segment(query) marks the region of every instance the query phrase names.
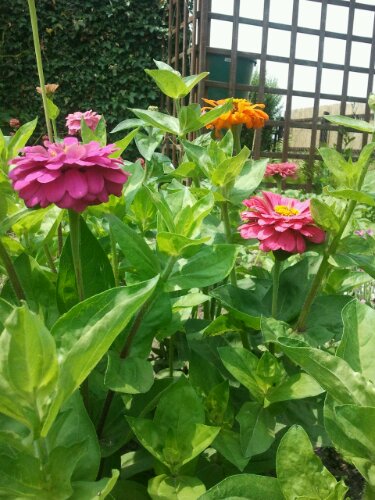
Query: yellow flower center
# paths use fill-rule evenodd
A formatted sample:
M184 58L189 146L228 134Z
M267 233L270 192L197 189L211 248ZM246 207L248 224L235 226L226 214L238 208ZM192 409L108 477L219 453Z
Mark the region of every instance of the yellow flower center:
M277 205L274 207L274 211L279 214L285 216L289 217L294 215L298 215L300 213L297 209L283 205Z

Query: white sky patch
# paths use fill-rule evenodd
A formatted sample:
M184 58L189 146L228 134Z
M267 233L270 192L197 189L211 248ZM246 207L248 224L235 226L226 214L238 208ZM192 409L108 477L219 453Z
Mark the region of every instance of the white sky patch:
M239 29L238 50L248 52L261 52L262 29L259 27L240 24ZM298 26L316 29L320 29L321 3L306 0L300 0L299 7ZM289 57L290 53L290 33L283 30L269 29L267 52L271 55ZM210 46L219 48L230 49L232 36L232 23L224 21L211 20L211 29ZM343 6L329 5L327 7L326 30L346 34L348 25L348 9ZM297 33L296 58L317 61L319 36ZM326 37L324 43L323 61L328 63L343 64L345 57L345 40ZM316 68L295 65L294 90L310 91L315 92ZM293 0L270 0L270 21L285 24L291 24ZM353 26L353 35L372 37L374 12L356 9ZM323 69L321 87L321 92L340 95L342 90L343 72L335 70ZM357 67L369 68L370 62L370 44L353 42L350 64ZM355 97L366 97L368 74L349 72L348 95ZM263 15L264 0L241 0L240 9L240 16L261 20ZM276 79L281 87L286 88L288 73L288 64L267 61L266 71L268 77ZM233 0L212 0L212 12L233 15ZM293 98L292 108L310 106L312 100L308 98ZM360 0L365 4L374 5L375 0Z

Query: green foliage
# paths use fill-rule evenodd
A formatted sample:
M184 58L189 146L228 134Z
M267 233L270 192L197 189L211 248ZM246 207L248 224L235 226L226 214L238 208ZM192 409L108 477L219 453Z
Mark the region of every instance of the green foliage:
M153 105L159 105L159 91L142 69L148 67L152 58L161 59L167 33L164 1L135 0L104 2L88 1L83 4L74 0L66 2L51 2L47 0L39 0L37 6L46 81L60 84L54 99L61 111L57 119L59 131L65 129L64 117L71 112L93 109L104 116L110 126L130 115L126 108ZM22 0L18 0L9 4L2 3L0 7L0 37L2 41L2 76L0 84L0 100L3 104L0 119L1 129L11 117L19 118L22 124L40 115L38 132L45 134L40 95L35 92L38 81L27 3Z

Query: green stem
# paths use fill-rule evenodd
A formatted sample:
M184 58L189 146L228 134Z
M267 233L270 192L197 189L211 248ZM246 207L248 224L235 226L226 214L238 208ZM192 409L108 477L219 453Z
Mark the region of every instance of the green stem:
M273 277L272 300L272 306L271 313L273 318L277 319L278 307L279 284L280 278L281 264L283 263L276 256L275 259L273 270Z
M341 238L358 202L352 199L348 204L343 214L338 231L336 235L329 246L327 247L317 273L312 283L311 288L302 308L301 312L295 327L296 331L303 332L305 329L305 324L313 302L321 287L329 266L329 258L335 254L340 242ZM358 181L357 190L360 191L372 157L370 156L369 160L367 161L362 170L361 175Z
M231 243L232 237L231 226L230 222L228 202L226 201L225 201L221 203L221 218L224 225L226 240L229 243ZM237 286L237 279L235 269L233 267L230 273L230 282L233 286ZM222 193L225 198L226 194L226 193L224 188L223 187Z
M75 273L77 290L79 299L79 301L84 301L84 292L82 272L82 267L80 255L80 215L76 212L70 209L68 211L69 216L70 232L70 236L73 264Z
M58 139L58 136L56 124L56 119L51 119L52 126L53 130L53 134L54 140L56 143Z
M43 248L47 259L48 264L51 270L54 274L57 274L57 271L52 257L51 253L47 244L43 244Z
M233 127L232 125L233 141L234 151L234 155L238 155L240 153L241 149L241 135L242 125L234 125Z
M19 279L16 270L10 257L7 251L0 238L0 259L2 260L10 282L14 290L16 296L19 301L26 300L26 297Z
M41 51L39 37L37 17L35 4L35 0L28 0L28 3L32 30L34 46L36 58L37 68L41 90L44 111L48 137L51 142L53 141L53 137L51 124L48 113L47 97L46 93L45 84L42 61Z
M277 193L280 194L282 193L282 181L281 177L277 176L275 178L277 185Z
M119 274L118 257L115 238L114 239L113 231L111 228L109 231L111 249L112 265L115 282L115 286L118 287L120 283L119 280Z
M168 350L168 355L169 371L169 375L172 379L173 378L174 368L174 336L172 335L169 339Z

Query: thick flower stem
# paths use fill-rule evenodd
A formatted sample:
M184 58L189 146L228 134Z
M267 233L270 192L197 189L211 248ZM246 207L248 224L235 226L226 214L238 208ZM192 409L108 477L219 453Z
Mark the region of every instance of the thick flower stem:
M233 137L234 155L238 155L240 153L241 149L241 136L242 124L238 124L240 125L233 125L232 128Z
M80 215L76 212L70 209L68 211L69 216L70 232L70 238L72 254L74 270L75 271L76 283L79 301L84 301L84 292L82 270L82 265L80 255Z
M229 202L225 201L221 203L221 218L224 225L225 234L227 242L231 243L232 238L231 225L230 226L229 210L228 203ZM237 286L237 279L235 269L233 267L230 273L230 283L235 286ZM223 190L223 195L225 198L226 194L226 193L224 189Z
M277 319L278 307L279 284L280 278L281 264L281 260L279 260L276 256L275 259L273 270L273 277L272 300L272 304L271 313L273 318Z
M302 308L300 315L296 324L295 329L300 332L304 332L307 318L314 300L321 287L323 281L329 268L329 258L335 254L346 227L354 211L358 201L350 200L344 212L340 224L339 230L328 247L325 252L317 273L313 281L311 288ZM363 168L357 185L357 190L360 191L368 169L371 159L371 155Z
M282 194L282 181L281 177L277 176L275 178L277 186L277 192L278 194Z
M0 258L2 261L6 271L11 284L14 290L16 296L19 301L26 300L25 294L23 290L22 286L19 280L16 270L10 257L7 251L0 238Z
M43 69L41 51L39 37L37 17L35 4L35 0L28 0L28 3L32 30L34 46L36 58L37 68L41 90L44 111L48 137L51 142L53 141L53 136L51 124L49 117L48 110L47 99Z

